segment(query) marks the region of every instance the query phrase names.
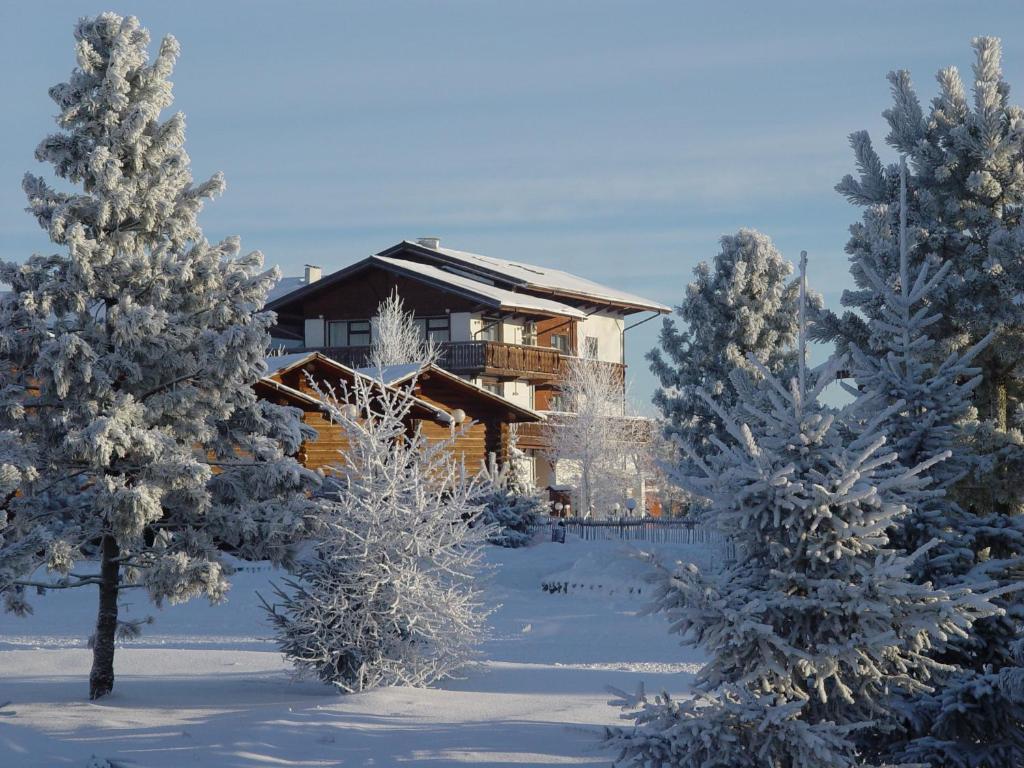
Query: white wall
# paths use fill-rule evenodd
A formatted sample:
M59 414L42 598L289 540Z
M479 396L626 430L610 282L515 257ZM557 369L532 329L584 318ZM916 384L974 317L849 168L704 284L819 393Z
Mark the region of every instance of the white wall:
M451 342L463 342L472 340L472 331L471 327L472 317L471 313L465 312L452 312L450 316Z
M598 360L614 363L623 363L622 337L624 322L623 318L614 315L604 314L599 312L589 316L579 323L577 333L578 348L577 353L581 356L585 354L586 347L585 337L594 337L598 338Z
M521 380L504 381L502 393L503 397L523 407L530 408L534 408L534 386L525 381Z
M502 324L502 339L505 343L516 344L522 344L523 321L519 320L511 320L505 319Z

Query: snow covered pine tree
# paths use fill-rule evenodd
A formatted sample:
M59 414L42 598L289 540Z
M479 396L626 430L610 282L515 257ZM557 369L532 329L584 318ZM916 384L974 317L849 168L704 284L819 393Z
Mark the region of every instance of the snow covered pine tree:
M653 397L666 422L666 434L676 435L696 449L706 443L711 435L725 439L725 426L697 393L703 389L728 408L736 399L728 380L732 370L740 368L757 375L747 356L752 355L776 376L791 369L795 362L797 282L790 279L793 269L764 234L743 228L735 234L723 237L713 267L702 261L694 270L695 281L688 285L686 296L676 311L687 327L679 330L671 318L665 319L658 348L648 354L652 370L662 384Z
M508 460L499 465L494 454L490 454L486 465L482 468L478 481L479 496L475 500L482 505L481 522L492 526L493 531L489 539L490 543L510 548L526 546L530 541L530 528L536 520L547 512L547 506L540 491L534 487L522 468L525 455L516 442L516 430L509 429Z
M939 72L940 93L925 116L906 71L890 73L895 104L884 114L891 128L887 143L909 158L908 251L910 285L930 258L948 273L920 296L915 311L935 317L911 351L917 370L857 371L857 384L873 388L897 385L889 399L907 398L906 418L892 424L902 460L925 449L923 439L955 444L954 462L936 469L937 488L945 487L959 504L941 498L929 502L898 526L907 547L937 534L945 542L920 561L919 578L939 582L976 577L1020 582L1024 547L1024 437L1021 433L1024 391L1024 178L1018 172L1024 157L1021 108L1009 104L1009 85L1001 78L999 41L994 38L977 38L973 105L969 103L958 73L953 67ZM1019 627L1024 621L1024 593L1015 592L996 600L1006 613L976 623L967 642L957 643L940 658L961 670L933 694L919 697L911 717L912 729L904 757L942 765L993 768L1024 763L1024 671ZM816 336L844 347L861 346L869 355L888 347L898 358L908 356L900 330L886 331L902 298L891 296L889 287L901 284L899 254L893 237L900 185L897 165L884 166L865 132L851 136L861 178L846 177L836 189L866 209L861 222L850 228L851 271L860 289L844 293L842 303L854 310L840 318L825 312L812 329ZM977 387L963 389L950 379L959 355L981 370ZM981 418L963 408L965 396ZM892 381L893 376L916 376L910 381Z
M494 527L478 524L481 508L474 501L477 492L454 453L454 437L432 444L418 428L410 433L406 427L413 383L401 391L388 390L381 381L359 377L348 391L323 393L330 419L343 427L346 445L330 478L313 553L298 562L293 578L276 590L277 604L264 603L283 652L301 672L309 672L346 693L387 685L425 685L448 676L473 661L488 612L480 604L477 582L484 543Z
M886 531L905 510L899 498L927 484L924 474L941 454L913 468L894 471L895 455L884 451L883 414L869 424L844 423L818 399L845 361L835 357L806 380L804 323L801 316L796 375L787 389L762 366L757 382L743 382L744 370L733 373L740 402L727 410L705 393L706 400L728 432L728 442L711 437L712 452L687 448L701 474L680 479L684 487L711 501L704 512L707 522L729 536L737 548L737 560L705 575L692 565L660 566L652 577L659 589L651 609L666 613L675 633L706 648L712 660L698 673L693 700L675 702L665 693L650 702L642 691L617 703L638 708L633 729L608 729L605 745L618 750L617 765L692 768L846 768L867 765L855 736L883 718L892 688L916 691L925 687L936 664L928 654L951 636L963 636L977 617L995 611L985 595L932 589L908 578L916 553L906 556L887 548Z
M0 280L13 288L0 304L0 425L4 503L0 513L0 586L8 611L28 613L27 591L98 586L100 595L89 695L95 699L112 691L115 636L133 628L118 620L118 594L127 589L145 589L155 602L180 602L201 594L220 601L229 587L221 553L225 548L240 556L285 560L312 507L307 492L318 478L289 458L305 436L296 412L257 400L252 387L264 372L272 314L259 312L277 274L263 271L260 253L240 257L237 238L209 246L195 220L203 202L224 189L220 175L194 187L184 149L184 117L178 113L161 123L158 116L172 101L170 77L179 44L166 36L153 63L148 64L149 33L133 18L108 13L78 22L75 32L78 65L68 81L51 89L62 131L43 140L36 158L51 163L57 176L82 186L79 193L58 191L37 175L24 177L31 211L63 253L0 265ZM98 569L75 569L77 560L100 560ZM56 576L41 578L31 575L43 564Z

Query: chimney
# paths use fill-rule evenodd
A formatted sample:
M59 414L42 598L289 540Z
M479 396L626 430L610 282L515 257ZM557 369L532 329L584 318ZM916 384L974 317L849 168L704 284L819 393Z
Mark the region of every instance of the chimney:
M417 243L420 245L433 250L439 249L441 241L439 237L422 237L417 239Z
M304 280L305 284L308 285L320 280L322 275L322 271L320 266L307 264L305 265Z

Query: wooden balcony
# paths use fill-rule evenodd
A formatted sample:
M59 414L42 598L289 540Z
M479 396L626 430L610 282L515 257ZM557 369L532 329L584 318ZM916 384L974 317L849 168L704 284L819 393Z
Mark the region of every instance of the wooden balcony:
M470 341L466 342L442 342L439 366L459 375L478 376L491 376L501 379L522 379L537 382L557 379L562 369L561 355L556 349L512 344L493 341ZM317 351L348 366L356 368L366 366L370 347L345 347L309 348L304 351Z

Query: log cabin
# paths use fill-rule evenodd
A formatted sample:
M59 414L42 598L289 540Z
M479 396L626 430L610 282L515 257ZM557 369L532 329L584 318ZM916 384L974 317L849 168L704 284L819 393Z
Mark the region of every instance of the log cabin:
M272 402L300 408L304 422L318 432L318 438L303 445L297 458L310 469L322 469L338 462L345 443L343 429L327 419L320 390L331 388L340 395L350 391L357 377L412 398L406 426L409 431L418 427L429 440L441 441L451 437L453 427L458 427L454 447L457 456L472 473L480 468L490 452L502 458L508 453L509 424L541 422L544 418L537 413L434 366L396 366L379 371L367 369L356 370L318 352L303 352L268 358L268 372L256 385L256 394Z

